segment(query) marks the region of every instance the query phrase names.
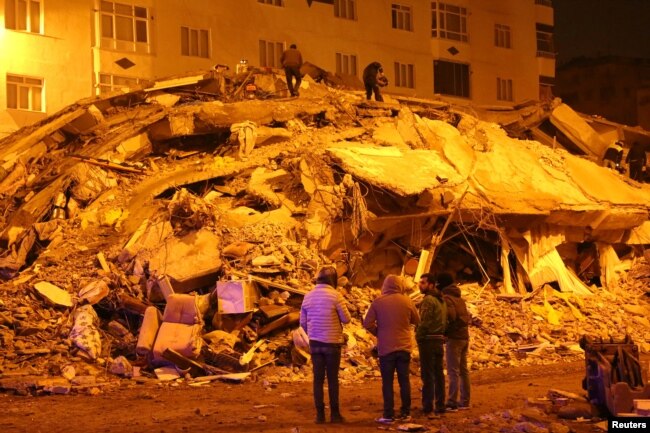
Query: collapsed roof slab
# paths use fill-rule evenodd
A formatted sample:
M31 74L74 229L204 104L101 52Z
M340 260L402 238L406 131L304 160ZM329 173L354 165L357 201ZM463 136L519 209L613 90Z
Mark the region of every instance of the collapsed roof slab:
M209 134L224 128L228 128L233 124L248 121L254 122L259 125L270 124L274 122L283 123L293 119L305 116L312 116L326 111L327 107L322 101L303 99L302 100L262 101L257 100L228 104L217 101L179 107L170 109L168 116L157 123L150 129L150 137L154 140L160 141L182 136Z

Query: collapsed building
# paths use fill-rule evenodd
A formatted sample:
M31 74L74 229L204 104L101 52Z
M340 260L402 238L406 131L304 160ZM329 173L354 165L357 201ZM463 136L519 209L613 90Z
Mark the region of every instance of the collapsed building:
M650 188L597 164L607 148L599 134L567 106L559 103L533 104L506 111L482 110L435 101L390 96L382 103L365 101L360 92L339 90L306 78L299 99L282 98L287 88L282 78L266 70L230 76L215 71L159 81L134 92L81 101L0 141L0 252L1 388L87 389L98 384L77 379L98 373L94 365L106 365L113 374L151 376L151 366L159 378L189 376L236 379L272 365L303 365L309 357L305 334L297 330L300 303L320 265L333 264L355 321L346 331L346 381L373 375L372 338L358 323L386 274L404 275L416 298L415 280L430 269L450 271L462 284L477 322L473 367L546 361L581 355L576 342L584 332L606 337L629 333L649 352L650 330L645 293L650 286L650 220ZM544 123L550 120L586 157L555 146ZM56 376L58 381L25 380L31 377ZM318 69L317 80L329 81Z

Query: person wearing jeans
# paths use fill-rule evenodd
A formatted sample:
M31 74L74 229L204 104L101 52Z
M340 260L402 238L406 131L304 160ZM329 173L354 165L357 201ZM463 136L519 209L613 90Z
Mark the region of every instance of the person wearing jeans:
M326 266L319 271L314 289L305 295L301 308L300 319L300 324L309 338L313 369L313 387L314 401L317 413L316 423L320 424L325 422L325 409L323 388L325 377L327 377L331 415L331 423L343 423L344 419L340 412L338 374L341 356L341 348L344 342L343 335L343 324L350 322L351 318L343 297L336 289L338 279L336 269L331 266Z
M465 409L469 408L470 400L470 380L467 359L469 344L469 325L471 318L465 302L462 298L460 288L454 284L454 279L450 274L442 273L437 278L437 285L442 288L442 292L447 306L448 316L446 352L447 372L449 383L449 390L448 399L446 404L447 410Z
M416 330L416 338L419 350L422 385L422 410L425 415L429 415L433 412L438 415L445 413L445 383L443 367L445 332L447 324L447 308L441 293L436 287L436 277L432 274L422 274L419 284L420 290L424 295L420 308L420 324Z
M391 423L395 420L394 405L394 392L393 388L395 372L396 372L400 389L401 405L399 419L403 421L410 421L411 402L409 369L412 346L412 334L411 325L419 324L419 315L409 297L403 293L404 285L401 277L394 275L388 275L383 283L381 296L373 301L364 319L363 324L368 331L377 337L377 348L379 355L379 363L382 381L382 391L384 404L382 417L376 420L382 423Z

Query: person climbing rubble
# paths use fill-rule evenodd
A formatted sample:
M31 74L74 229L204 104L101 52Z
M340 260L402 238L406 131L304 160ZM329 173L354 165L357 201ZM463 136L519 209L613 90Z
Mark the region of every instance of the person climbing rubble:
M603 158L603 165L608 168L619 171L622 169L621 164L623 156L623 147L621 141L617 141L610 145L607 149Z
M367 100L371 100L372 95L374 91L376 101L384 102L381 94L380 87L384 87L388 85L388 80L384 73L382 65L378 62L372 62L363 70L363 80L365 87Z
M299 97L299 91L302 79L300 69L303 63L301 52L297 48L296 44L291 44L289 49L285 50L282 54L280 60L285 72L288 89L292 97ZM297 79L294 86L293 79L293 78Z
M320 269L316 278L316 285L313 290L306 294L303 301L300 314L300 324L307 334L309 338L313 369L313 388L314 400L317 414L315 422L319 424L325 423L325 411L323 385L327 375L331 415L330 422L335 423L341 423L345 421L340 412L339 403L339 391L338 374L340 366L342 346L344 342L343 333L343 325L351 322L351 317L342 294L336 290L338 278L336 269L330 265Z
M373 301L363 321L364 328L377 337L380 369L382 381L382 392L384 405L382 418L377 418L377 422L388 424L394 422L394 395L393 388L394 376L396 371L400 390L401 406L398 420L408 423L411 419L411 397L409 375L409 370L412 346L411 325L419 325L419 315L410 298L404 294L404 283L401 277L394 275L388 275L384 280L380 296Z
M445 381L443 367L445 335L447 323L447 308L441 292L436 286L436 277L430 273L426 273L421 276L419 283L420 290L424 297L420 306L420 323L416 330L416 340L418 345L420 357L422 386L422 412L428 416L445 414Z
M638 142L634 142L631 147L629 152L626 158L626 162L629 164L629 174L630 178L637 181L642 182L644 175L643 170L647 162L647 157L645 147L642 143Z
M471 321L471 316L464 301L461 296L461 290L455 283L450 273L440 273L437 277L437 286L441 289L447 307L448 321L446 332L447 341L445 350L446 356L447 374L449 382L449 389L446 409L450 411L469 409L470 399L470 381L468 365L469 331L469 325Z

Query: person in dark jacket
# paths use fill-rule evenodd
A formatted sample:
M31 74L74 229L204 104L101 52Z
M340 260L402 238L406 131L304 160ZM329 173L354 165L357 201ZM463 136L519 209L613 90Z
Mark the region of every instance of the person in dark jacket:
M393 387L394 377L396 371L400 390L401 406L399 419L403 422L410 422L411 397L409 375L409 368L412 345L411 325L419 325L419 315L410 298L404 294L404 284L401 277L394 275L389 275L384 279L381 296L373 301L363 321L364 328L377 337L377 345L382 383L382 390L384 406L382 417L376 420L381 423L392 423L394 419L394 394Z
M440 273L437 278L437 285L442 288L442 292L447 306L448 322L446 332L446 352L447 373L449 384L449 391L446 405L448 410L454 411L458 409L468 409L470 402L470 380L467 359L469 344L469 325L471 318L465 302L462 298L460 288L455 284L452 276L447 273ZM460 389L460 401L458 400Z
M420 357L422 385L422 409L425 415L430 415L434 410L434 398L435 400L435 414L439 415L445 413L445 383L443 367L445 333L447 324L447 308L441 293L436 287L436 279L433 274L427 273L422 275L419 284L420 290L424 295L420 308L420 323L416 330L416 340L418 345Z
M634 142L631 147L629 153L627 154L626 161L629 165L629 175L631 179L638 181L643 181L643 169L647 162L647 158L644 144L638 142Z
M284 69L288 88L290 92L291 96L295 97L299 96L299 90L301 83L301 76L300 69L303 63L302 55L295 44L291 44L289 49L284 51L281 56L281 64ZM294 86L293 79L294 77L296 81Z
M342 295L336 290L338 277L336 269L330 265L321 269L316 278L316 285L313 290L306 294L301 307L300 324L308 336L313 367L313 389L315 405L317 413L316 423L321 424L325 422L324 394L323 389L325 377L327 376L329 397L332 423L344 423L339 407L339 390L338 375L341 357L341 351L344 341L342 325L350 322L351 317Z
M616 142L609 146L606 151L603 158L603 165L608 168L616 170L620 170L620 165L622 161L623 155L623 149L622 145L620 141L616 141Z
M384 74L382 65L378 62L372 62L363 70L363 80L366 92L367 100L371 100L372 95L374 91L376 101L384 102L379 88L388 85L388 80Z

